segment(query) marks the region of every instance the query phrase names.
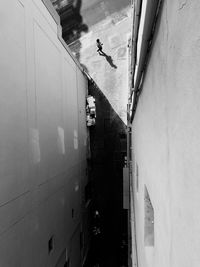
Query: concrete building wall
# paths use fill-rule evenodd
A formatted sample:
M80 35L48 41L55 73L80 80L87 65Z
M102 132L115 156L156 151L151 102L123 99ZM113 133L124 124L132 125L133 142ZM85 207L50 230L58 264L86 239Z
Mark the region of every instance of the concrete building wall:
M199 14L200 4L199 0L188 1L176 0L172 1L166 0L163 4L160 16L158 20L152 48L135 116L132 124L133 136L133 144L135 160L134 173L134 185L136 220L137 247L139 267L196 267L200 266L200 211L200 181L199 177L200 155L200 127L199 123L200 113L200 92L199 88L200 80L200 55L199 32L200 18ZM145 243L145 239L153 232L154 227L154 242ZM150 198L149 211L146 204L145 193L145 185ZM153 221L153 227L148 229L145 218ZM154 220L152 210L151 203L154 211Z
M82 196L87 179L86 170L86 144L87 134L85 121L85 98L87 90L87 81L78 67L58 38L58 25L40 0L13 0L2 3L0 9L1 18L0 29L0 145L0 266L5 267L31 266L35 267L54 266L63 266L67 254L70 259L70 266L79 267L81 262L80 243L80 231L84 231L81 227L81 208Z

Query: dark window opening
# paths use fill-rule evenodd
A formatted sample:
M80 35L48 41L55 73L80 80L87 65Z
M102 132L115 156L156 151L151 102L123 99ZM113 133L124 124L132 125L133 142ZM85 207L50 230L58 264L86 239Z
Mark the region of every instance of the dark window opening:
M52 235L48 242L48 251L49 255L53 250L54 246L54 238Z

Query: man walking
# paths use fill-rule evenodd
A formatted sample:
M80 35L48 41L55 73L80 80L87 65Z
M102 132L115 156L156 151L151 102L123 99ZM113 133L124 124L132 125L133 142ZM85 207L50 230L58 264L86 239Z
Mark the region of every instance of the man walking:
M96 41L97 48L99 49L97 51L99 54L100 55L106 54L102 51L103 47L103 42L102 44L98 38Z

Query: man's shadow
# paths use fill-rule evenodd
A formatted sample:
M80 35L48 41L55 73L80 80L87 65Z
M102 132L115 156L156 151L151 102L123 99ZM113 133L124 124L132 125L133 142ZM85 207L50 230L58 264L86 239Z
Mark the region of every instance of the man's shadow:
M104 52L103 51L99 51L99 55L102 56L104 56L109 64L110 64L110 66L116 69L117 69L117 67L113 62L113 61L112 57L108 55Z

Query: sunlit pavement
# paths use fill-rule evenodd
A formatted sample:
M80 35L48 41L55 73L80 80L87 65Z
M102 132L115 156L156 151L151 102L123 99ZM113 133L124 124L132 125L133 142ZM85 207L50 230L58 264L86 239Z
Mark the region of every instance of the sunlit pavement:
M130 6L116 13L115 13L91 27L89 33L79 39L80 43L78 44L79 48L79 61L83 64L90 75L95 81L101 90L105 95L116 112L126 124L126 113L128 93L128 40L131 35L131 8ZM102 56L97 53L96 40L98 37L103 44L103 50L107 56Z

